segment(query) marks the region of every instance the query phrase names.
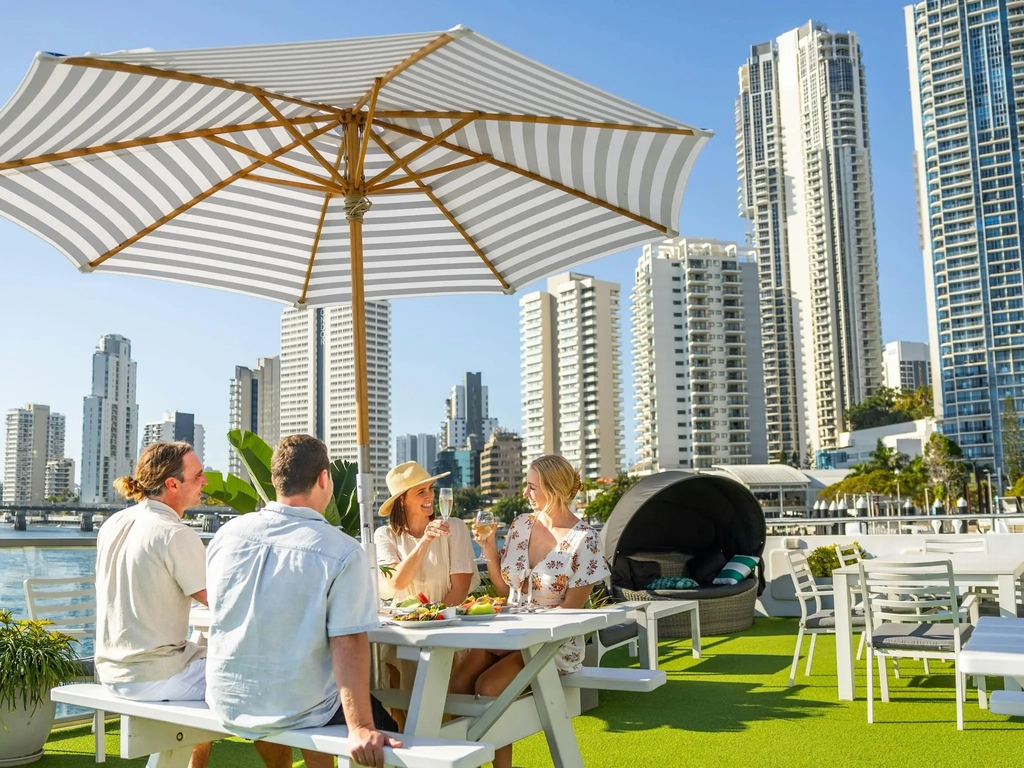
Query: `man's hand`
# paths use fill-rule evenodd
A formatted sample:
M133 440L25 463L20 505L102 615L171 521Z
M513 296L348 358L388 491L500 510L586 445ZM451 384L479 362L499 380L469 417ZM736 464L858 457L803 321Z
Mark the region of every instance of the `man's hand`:
M348 739L349 752L351 760L356 764L373 768L384 768L384 747L399 748L403 743L371 727L359 726L350 728Z

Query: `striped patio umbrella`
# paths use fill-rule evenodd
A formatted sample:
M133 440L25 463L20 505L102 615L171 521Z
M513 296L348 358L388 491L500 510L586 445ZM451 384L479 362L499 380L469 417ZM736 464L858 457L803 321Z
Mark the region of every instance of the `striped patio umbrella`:
M240 292L302 307L352 302L355 344L357 434L363 542L372 536L363 300L461 293L510 293L554 272L675 233L686 179L709 133L641 108L524 57L460 26L444 33L169 52L141 50L89 56L37 55L24 81L0 114L0 213L49 242L82 271L134 275Z

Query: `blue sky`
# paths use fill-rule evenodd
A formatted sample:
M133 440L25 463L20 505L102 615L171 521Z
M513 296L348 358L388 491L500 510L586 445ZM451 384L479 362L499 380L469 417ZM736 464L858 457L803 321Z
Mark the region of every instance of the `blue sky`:
M8 3L0 31L0 103L11 97L37 50L74 54L141 47L164 49L280 42L442 30L460 23L539 61L657 111L716 132L694 167L682 208L680 233L743 242L745 230L737 211L733 104L737 89L737 71L754 45L813 19L859 34L866 63L884 340L927 340L924 293L911 168L912 134L902 3L817 1L647 2L632 5L609 2L390 2L362 3L184 1L170 4L56 1ZM68 418L67 455L80 461L82 398L88 392L91 354L99 335L116 332L131 338L137 366L141 422L158 419L164 410L192 411L207 430L207 465L226 467L227 385L235 366L278 351L280 305L220 292L141 279L78 274L58 251L0 217L0 410L35 402L48 404ZM466 370L479 370L490 389L491 414L513 429L520 424L517 296L401 300L392 303L392 433L436 431L447 392ZM624 300L630 293L638 250L589 263L578 271L622 283ZM634 454L628 307L624 302L624 382L628 456Z

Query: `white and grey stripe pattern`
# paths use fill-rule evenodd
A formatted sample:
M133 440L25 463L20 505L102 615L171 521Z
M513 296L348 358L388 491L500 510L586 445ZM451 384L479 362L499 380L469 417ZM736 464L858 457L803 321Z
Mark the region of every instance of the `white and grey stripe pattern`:
M197 284L295 304L304 294L308 305L338 304L350 298L349 233L342 196L331 196L320 228L329 173L254 94L232 84L261 88L276 110L292 121L326 162L337 163L342 141L336 111L354 106L375 80L438 39L430 34L314 43L171 52L128 52L95 59L172 70L168 77L85 66L51 54L38 55L17 93L0 113L0 213L51 243L79 268ZM406 164L416 174L476 158L480 162L424 178L439 206L426 193L374 194L363 224L364 282L368 299L506 290L473 247L477 246L512 290L582 263L674 232L688 172L709 134L702 130L655 132L490 119L473 121ZM396 155L403 158L457 123L456 117L386 117L387 111L449 111L531 115L669 129L689 128L542 66L465 29L388 81L379 94L374 135ZM390 155L370 141L363 175L369 181L394 165ZM407 173L400 168L379 182L401 180ZM254 158L253 154L285 163L286 169ZM313 247L319 229L319 242L307 285ZM206 77L231 81L224 88Z

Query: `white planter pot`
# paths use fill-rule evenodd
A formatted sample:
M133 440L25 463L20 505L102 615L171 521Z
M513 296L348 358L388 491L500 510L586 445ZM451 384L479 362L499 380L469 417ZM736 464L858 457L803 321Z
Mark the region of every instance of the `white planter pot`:
M43 748L54 722L56 705L48 695L34 710L25 710L19 703L13 711L6 708L0 709L0 766L13 766L29 764L37 761L43 756Z

